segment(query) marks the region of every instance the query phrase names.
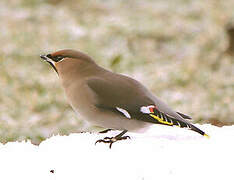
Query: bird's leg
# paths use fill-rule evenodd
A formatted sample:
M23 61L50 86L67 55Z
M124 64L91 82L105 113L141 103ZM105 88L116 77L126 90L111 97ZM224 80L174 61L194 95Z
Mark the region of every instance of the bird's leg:
M106 133L112 130L113 129L108 129L104 130L99 132L100 133Z
M97 142L98 143L101 142L106 143L110 143L109 148L111 148L113 143L120 140L124 140L130 138L129 136L122 136L128 131L126 130L123 131L119 134L113 137L105 137L104 139L100 139L95 142L95 146Z

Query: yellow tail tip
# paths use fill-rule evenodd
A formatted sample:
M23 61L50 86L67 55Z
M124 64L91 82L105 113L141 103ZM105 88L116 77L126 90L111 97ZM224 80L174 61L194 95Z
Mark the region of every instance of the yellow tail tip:
M206 138L210 138L210 136L206 134L202 135L206 137Z

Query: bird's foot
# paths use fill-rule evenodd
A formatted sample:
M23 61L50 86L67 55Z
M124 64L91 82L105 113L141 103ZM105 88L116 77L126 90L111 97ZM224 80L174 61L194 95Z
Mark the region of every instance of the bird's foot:
M99 142L107 143L111 144L109 146L109 148L111 148L113 143L121 140L125 140L129 138L130 139L131 139L130 136L124 136L118 137L118 135L114 137L105 137L104 139L100 139L95 142L95 146L97 142L98 143L101 143Z

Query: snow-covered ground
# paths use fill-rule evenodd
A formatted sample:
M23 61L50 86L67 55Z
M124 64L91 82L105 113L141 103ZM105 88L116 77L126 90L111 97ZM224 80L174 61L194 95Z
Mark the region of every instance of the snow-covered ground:
M196 125L210 135L210 140L194 132L182 129L155 125L146 133L142 134L128 133L132 138L129 140L124 140L113 144L112 149L109 149L108 144L99 143L95 147L94 142L102 137L115 135L120 132L114 131L104 134L87 133L77 134L72 134L69 136L55 136L41 143L40 146L35 146L28 142L22 142L8 143L5 145L0 144L0 179L5 180L78 180L95 179L106 180L148 180L179 179L177 180L210 179L222 179L229 180L234 179L234 126L224 127L220 128L209 125Z

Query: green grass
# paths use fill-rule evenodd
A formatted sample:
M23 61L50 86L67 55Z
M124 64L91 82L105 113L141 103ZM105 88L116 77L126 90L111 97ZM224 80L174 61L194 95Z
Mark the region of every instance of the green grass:
M189 114L193 117L194 122L227 125L234 124L234 77L234 58L223 52L227 49L228 41L225 29L226 24L234 21L234 2L230 0L222 1L214 0L202 1L183 0L167 1L162 0L156 1L134 1L130 0L118 1L90 1L42 0L38 1L22 0L12 1L2 0L0 4L0 20L1 24L0 51L0 141L5 143L9 141L31 139L36 144L53 134L61 134L66 135L72 132L79 132L87 128L83 122L77 117L68 104L55 72L38 57L42 54L65 48L78 49L87 53L95 59L97 63L116 72L127 74L139 80L176 110Z

